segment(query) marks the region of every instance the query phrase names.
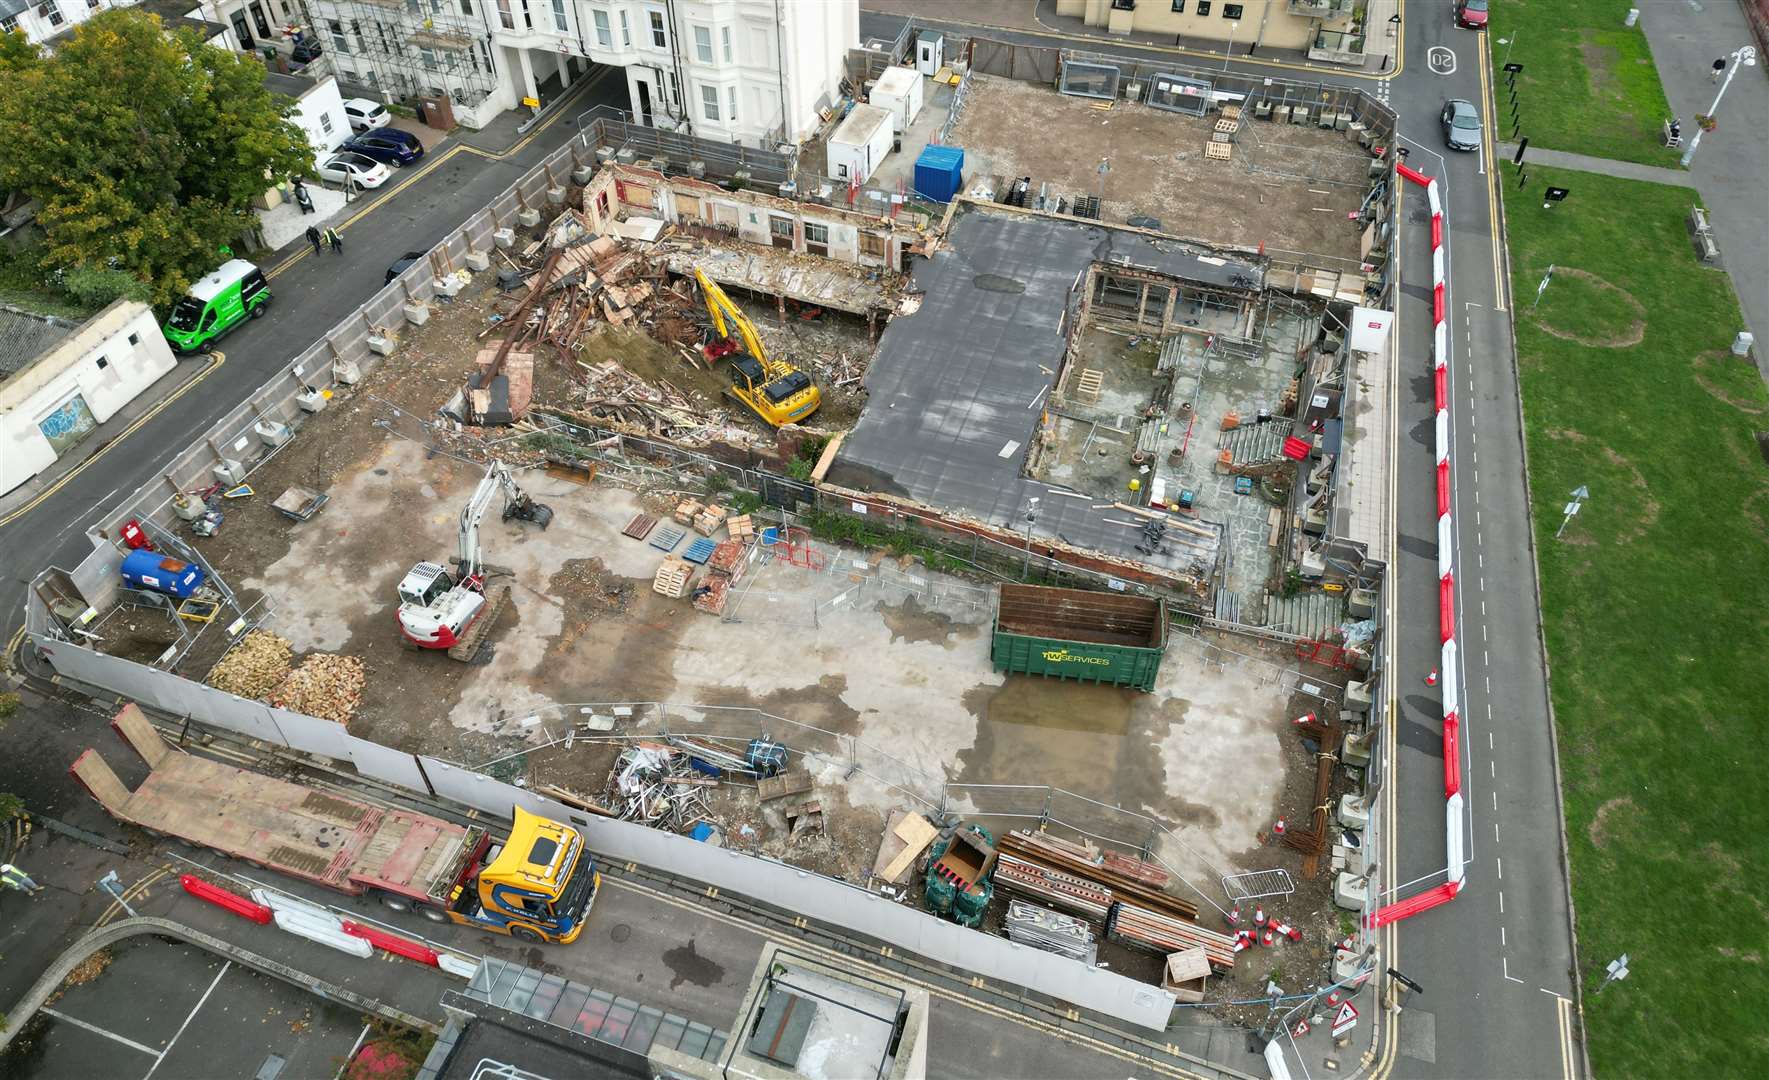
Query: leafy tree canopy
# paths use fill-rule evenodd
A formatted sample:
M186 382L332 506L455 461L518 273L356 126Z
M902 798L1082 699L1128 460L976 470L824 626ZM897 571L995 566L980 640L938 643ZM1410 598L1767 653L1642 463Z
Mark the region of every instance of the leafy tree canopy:
M251 226L250 201L270 186L311 169L314 157L303 132L287 119L293 104L267 90L259 61L205 44L193 32L163 33L159 17L129 9L109 9L82 23L59 49L47 56L16 42L0 42L0 184L41 200L40 220L48 239L45 267L122 269L151 284L154 303L167 305L218 262L217 249Z

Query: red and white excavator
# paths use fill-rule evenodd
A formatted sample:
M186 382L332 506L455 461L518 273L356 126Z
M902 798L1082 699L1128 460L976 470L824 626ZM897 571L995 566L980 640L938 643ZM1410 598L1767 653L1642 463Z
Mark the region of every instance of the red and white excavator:
M458 527L458 550L453 571L439 562L419 561L398 584L400 603L397 614L400 632L410 647L447 650L453 660L472 661L511 592L508 582L495 580L510 575L509 569L483 563L479 531L481 518L500 492L504 500L502 519L529 522L545 529L553 517L552 509L535 501L517 485L507 466L494 458L468 504L461 511Z

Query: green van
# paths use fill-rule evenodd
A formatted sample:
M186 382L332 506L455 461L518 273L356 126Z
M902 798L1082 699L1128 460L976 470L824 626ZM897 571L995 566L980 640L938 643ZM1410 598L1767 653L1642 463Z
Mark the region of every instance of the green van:
M179 300L163 328L163 334L175 351L182 354L203 351L215 340L247 317L257 318L263 315L272 295L260 268L245 260L231 259L191 287L186 296Z

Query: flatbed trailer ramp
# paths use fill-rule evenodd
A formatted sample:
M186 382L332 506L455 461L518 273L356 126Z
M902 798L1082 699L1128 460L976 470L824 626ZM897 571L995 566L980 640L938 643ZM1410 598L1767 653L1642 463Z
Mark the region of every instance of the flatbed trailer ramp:
M113 816L155 832L170 835L245 861L353 895L371 890L448 905L450 894L482 847L484 829L458 826L426 815L368 804L186 754L167 745L137 706L129 703L118 714L111 725L151 768L147 780L131 792L93 748L83 752L70 771Z

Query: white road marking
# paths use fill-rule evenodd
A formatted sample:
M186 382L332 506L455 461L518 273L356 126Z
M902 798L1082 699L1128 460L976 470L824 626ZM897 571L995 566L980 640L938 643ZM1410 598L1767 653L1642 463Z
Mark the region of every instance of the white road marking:
M155 1058L156 1062L161 1057L161 1052L112 1032L58 1011L45 1005L39 1011L58 1020L109 1039Z
M1497 843L1499 839L1499 825L1495 820L1493 827L1495 839L1495 843ZM1503 895L1501 891L1500 897L1501 911L1503 910Z
M1503 914L1504 910L1504 895L1501 890L1498 894L1500 914ZM1496 832L1496 824L1495 826L1495 834Z
M1492 798L1493 808L1496 813L1497 807L1497 802L1496 789L1491 794Z
M231 967L231 960L224 962L223 966L178 1029L153 1067L143 1076L142 1080L149 1080L162 1062L165 1054L169 1053L173 1047L211 995L216 987Z
M1489 761L1489 775L1491 778L1496 779L1496 766L1493 761Z
M1539 991L1563 1001L1571 1001L1566 996L1545 988L1538 987Z
M1488 738L1489 746L1489 750L1493 750L1494 746L1493 734L1489 729Z
M1506 944L1506 928L1501 924L1501 945L1503 948Z
M1502 880L1502 862L1499 857L1495 856L1495 864L1498 878Z
M1523 980L1509 976L1508 971L1508 963L1502 956L1502 974L1506 980L1522 984Z

